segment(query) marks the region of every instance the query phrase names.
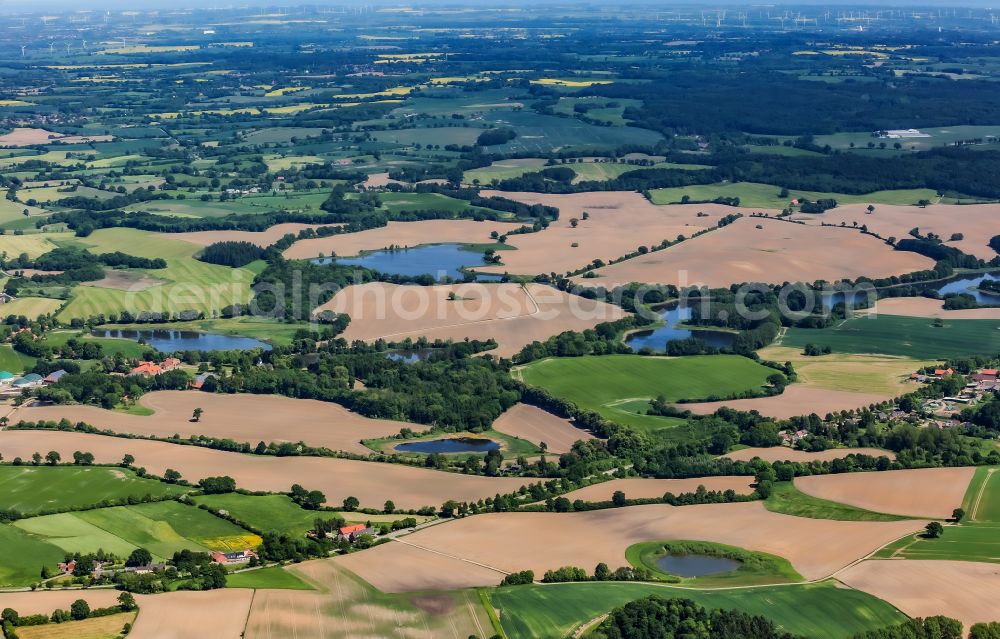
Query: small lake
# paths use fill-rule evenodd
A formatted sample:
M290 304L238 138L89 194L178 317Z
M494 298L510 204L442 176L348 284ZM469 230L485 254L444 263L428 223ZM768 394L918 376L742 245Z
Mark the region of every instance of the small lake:
M481 252L466 250L459 244L436 244L390 250L373 251L357 257L318 258L311 261L317 264L329 264L334 262L341 265L358 266L368 268L389 275L413 276L430 275L439 280L449 277L460 281L464 279L461 267L477 268L485 265ZM503 276L496 274L477 274L476 281L499 281Z
M229 350L249 350L257 348L271 350L271 344L253 338L169 329L145 329L141 330L100 328L92 330L91 334L95 337L129 339L135 341L142 340L153 348L162 352L169 352L189 350L196 351Z
M396 445L393 450L400 452L435 453L481 453L500 449L500 443L489 439L464 437L462 438L455 438L409 442Z
M693 337L703 340L708 346L720 349L732 347L736 334L721 331L705 330L692 330L684 328L676 328L677 324L691 319L693 310L689 307L676 305L661 313L661 318L666 322L665 326L656 329L639 331L632 333L626 338L625 343L636 351L646 347L650 348L655 352L665 352L667 343L672 341L681 340Z
M742 562L734 559L694 554L690 555L667 555L657 559L656 566L665 573L682 577L697 577L724 573L734 571L741 567Z
M995 281L1000 280L1000 275L992 274L986 274L981 276L957 279L947 283L938 289L938 293L942 296L952 293L963 293L971 295L979 302L983 304L994 305L1000 304L1000 295L993 295L977 290L978 285L985 280L991 280Z

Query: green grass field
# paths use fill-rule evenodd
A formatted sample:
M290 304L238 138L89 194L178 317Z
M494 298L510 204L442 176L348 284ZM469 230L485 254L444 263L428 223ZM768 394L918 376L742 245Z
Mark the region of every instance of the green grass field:
M803 347L809 342L819 346L830 346L834 353L874 353L924 359L953 358L1000 351L1000 321L990 320L945 320L943 327L934 327L932 319L881 314L875 317L858 316L825 329L808 329L790 328L780 342L782 346Z
M931 189L916 189L880 191L862 195L816 192L790 189L788 198L779 198L781 187L758 183L738 182L659 189L651 190L651 196L653 204L667 204L680 202L683 196L688 195L692 201L712 200L719 197L740 197L740 207L753 208L781 209L787 206L790 200L805 198L812 200L823 198L834 198L840 204L860 203L865 204L889 204L908 205L915 204L922 199L937 200L937 192Z
M0 470L0 509L14 509L26 514L92 506L104 500L114 500L131 497L140 498L146 495L155 497L180 494L188 490L183 487L164 483L156 480L139 478L131 470L99 467L48 466L17 466L1 465Z
M204 552L210 550L226 550L256 546L261 542L259 538L229 522L200 509L170 501L156 503L108 508L22 519L14 523L17 527L66 551L93 552L100 548L124 557L136 547L147 548L156 558L167 559L177 550L187 549Z
M64 346L70 339L75 338L81 341L92 342L100 345L104 356L112 356L119 354L129 358L141 358L146 352L151 351L151 347L142 345L135 341L127 339L95 337L86 332L70 330L56 330L46 334L43 342L47 345L53 347Z
M30 319L37 319L40 315L53 313L64 303L60 300L40 297L21 297L3 305L0 309L0 313L4 316L13 315L18 316L22 315Z
M61 548L38 537L31 535L12 525L0 524L0 546L3 550L3 558L0 562L0 587L24 586L38 580L42 567L47 566L54 570L65 555Z
M307 531L313 528L316 518L330 518L338 514L350 523L389 522L407 517L407 515L373 515L357 512L321 512L305 510L296 505L285 495L246 495L234 493L215 495L205 495L194 497L193 501L199 505L205 505L215 510L224 510L234 517L258 530L265 532L277 532L297 536L304 536ZM432 518L417 516L417 521L421 522Z
M16 374L22 373L35 365L35 358L30 357L14 350L10 344L0 344L0 370L7 371Z
M227 578L227 587L234 588L255 588L301 590L314 590L311 586L292 573L278 566L229 574Z
M138 291L130 291L92 286L79 286L74 288L71 300L58 316L65 321L102 314L120 313L123 309L135 313L143 310L175 312L185 310L199 310L209 316L223 307L235 303L246 303L250 297L249 287L255 274L247 268L234 269L206 263L193 259L200 247L186 242L164 238L157 234L126 228L114 228L96 231L89 237L76 241L96 253L127 249L130 253L147 257L161 257L167 261L167 268L148 270L148 276L164 282Z
M906 617L892 606L868 594L827 581L822 583L741 589L706 591L643 583L585 583L517 586L492 589L489 594L492 604L500 610L501 623L509 636L560 639L569 635L575 627L630 601L650 595L689 598L708 608L738 609L750 614L766 616L786 632L816 639L842 639L858 633L906 621Z
M941 537L934 539L927 538L920 534L909 536L882 548L875 556L883 558L974 561L1000 563L1000 467L979 467L964 497L962 507L967 516L958 524L945 526Z
M763 503L769 511L806 518L848 521L899 521L909 518L901 516L874 512L835 502L807 495L796 488L793 482L775 482L772 493Z
M774 371L742 356L722 355L672 358L631 355L610 355L566 358L551 358L529 364L518 371L525 383L542 387L557 396L575 402L582 408L593 410L612 420L640 430L654 430L677 425L678 420L642 414L649 400L662 395L669 401L704 398L711 395L725 396L732 393L761 389Z
M645 542L632 545L626 551L626 558L633 567L645 567L660 579L685 586L707 588L768 585L772 584L800 582L804 579L785 558L765 553L749 551L738 547L708 542L679 540L675 541ZM664 571L657 565L657 561L667 555L697 555L733 559L740 562L740 566L734 571L692 578L682 578Z

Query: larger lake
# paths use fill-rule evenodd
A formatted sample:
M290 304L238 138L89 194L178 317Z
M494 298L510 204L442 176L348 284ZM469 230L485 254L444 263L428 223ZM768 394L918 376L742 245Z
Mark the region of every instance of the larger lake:
M665 325L655 329L634 332L626 337L625 343L636 351L649 347L655 352L665 352L667 343L694 337L703 340L708 346L721 349L732 347L736 335L728 332L708 330L692 330L685 328L678 328L677 324L690 320L692 316L692 308L685 306L676 305L661 312L661 318L665 321Z
M96 337L128 339L135 341L141 340L152 347L162 352L169 352L189 350L196 351L229 350L249 350L257 348L271 350L271 344L253 338L170 329L115 329L101 328L92 330L92 335Z
M981 276L957 279L947 283L937 290L942 297L951 293L963 293L974 296L976 300L982 304L991 305L996 305L1000 304L1000 295L995 295L983 292L977 289L978 285L985 280L991 280L995 281L1000 280L1000 276L993 274L986 274Z
M384 274L416 277L423 275L429 275L439 280L449 277L456 280L463 280L465 275L461 272L462 267L473 268L485 266L480 252L467 250L461 244L436 244L407 248L372 251L361 256L351 257L320 258L312 260L315 264L328 264L333 263L368 268ZM499 281L502 276L491 274L477 274L476 281Z

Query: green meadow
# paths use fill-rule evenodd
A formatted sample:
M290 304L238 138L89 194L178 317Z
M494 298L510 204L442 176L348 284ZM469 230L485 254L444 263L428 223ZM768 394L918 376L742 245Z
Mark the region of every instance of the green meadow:
M953 358L1000 351L1000 320L945 320L943 326L934 326L934 319L880 314L876 316L859 316L823 329L790 328L780 342L783 346L804 347L807 343L831 347L834 353L873 353L923 359Z
M14 509L25 514L88 507L106 500L139 499L147 495L157 497L180 494L188 490L183 487L164 483L156 480L139 478L131 470L115 468L64 466L19 466L1 465L0 470L0 509Z
M669 358L632 355L609 355L565 358L550 358L528 364L517 371L525 383L544 388L556 396L572 401L582 408L596 411L611 420L642 430L654 430L678 424L678 420L644 414L648 401L662 395L668 401L705 398L712 395L721 396L762 389L768 376L777 372L742 356L726 355Z
M63 561L64 553L63 549L36 536L31 535L12 525L0 523L0 547L4 554L4 559L0 564L0 587L25 586L39 579L41 568L45 566L55 569L59 561Z
M234 588L255 588L301 590L314 590L311 586L289 571L280 566L273 566L265 568L249 570L228 574L227 579L227 587Z
M737 182L658 189L651 190L651 199L654 204L668 204L680 202L685 195L693 201L710 201L720 197L739 197L741 208L782 209L786 207L791 199L802 199L817 200L823 198L834 198L840 204L885 204L914 205L924 198L933 201L937 199L937 192L931 189L914 189L881 191L860 195L852 195L840 193L822 192L789 189L789 195L785 198L779 197L782 187L758 183Z
M903 622L907 618L892 606L868 594L827 581L821 583L722 590L699 590L644 583L579 583L504 587L491 590L488 597L499 611L501 622L509 637L533 637L548 639L560 639L570 635L576 627L630 601L651 595L687 598L709 608L737 609L749 614L766 616L786 632L818 639L843 639L859 633Z
M802 492L791 482L776 482L773 486L771 495L763 502L765 507L770 511L799 517L845 521L898 521L910 518L900 516L869 511L848 505L811 496Z

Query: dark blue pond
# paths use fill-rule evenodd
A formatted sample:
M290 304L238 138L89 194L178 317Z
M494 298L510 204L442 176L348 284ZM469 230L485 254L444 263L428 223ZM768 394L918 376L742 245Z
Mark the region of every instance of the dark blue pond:
M328 264L334 262L341 265L358 266L368 268L389 275L415 276L430 275L439 280L449 277L461 281L464 277L460 269L466 267L474 269L485 265L480 252L465 250L458 244L437 244L391 250L378 250L356 257L321 258L312 260L315 264ZM478 274L476 281L499 281L502 276L491 274Z
M164 352L170 352L187 350L200 351L225 350L248 350L258 348L265 350L271 350L270 344L253 338L168 329L146 329L140 330L103 328L91 330L94 337L130 339L136 342L140 339L157 350Z
M394 447L395 451L402 452L433 453L457 453L470 452L474 453L487 452L491 450L497 450L501 447L498 442L483 438L456 438L410 442L401 444Z
M657 560L656 564L659 569L669 574L684 577L697 577L730 572L740 568L741 562L734 559L701 555L665 555Z
M1000 276L993 274L988 274L980 276L960 279L949 282L937 290L942 297L950 293L963 293L971 295L980 303L990 305L995 305L1000 304L1000 295L994 295L980 291L977 288L980 283L985 280L991 280L995 281L1000 280Z
M662 327L650 330L638 331L631 334L625 340L626 344L637 351L647 346L655 352L665 352L667 343L673 341L694 337L702 340L708 345L715 348L728 348L733 345L735 334L726 332L707 330L691 330L684 328L676 328L677 324L689 320L692 316L692 308L676 305L662 312L660 317L667 323Z

